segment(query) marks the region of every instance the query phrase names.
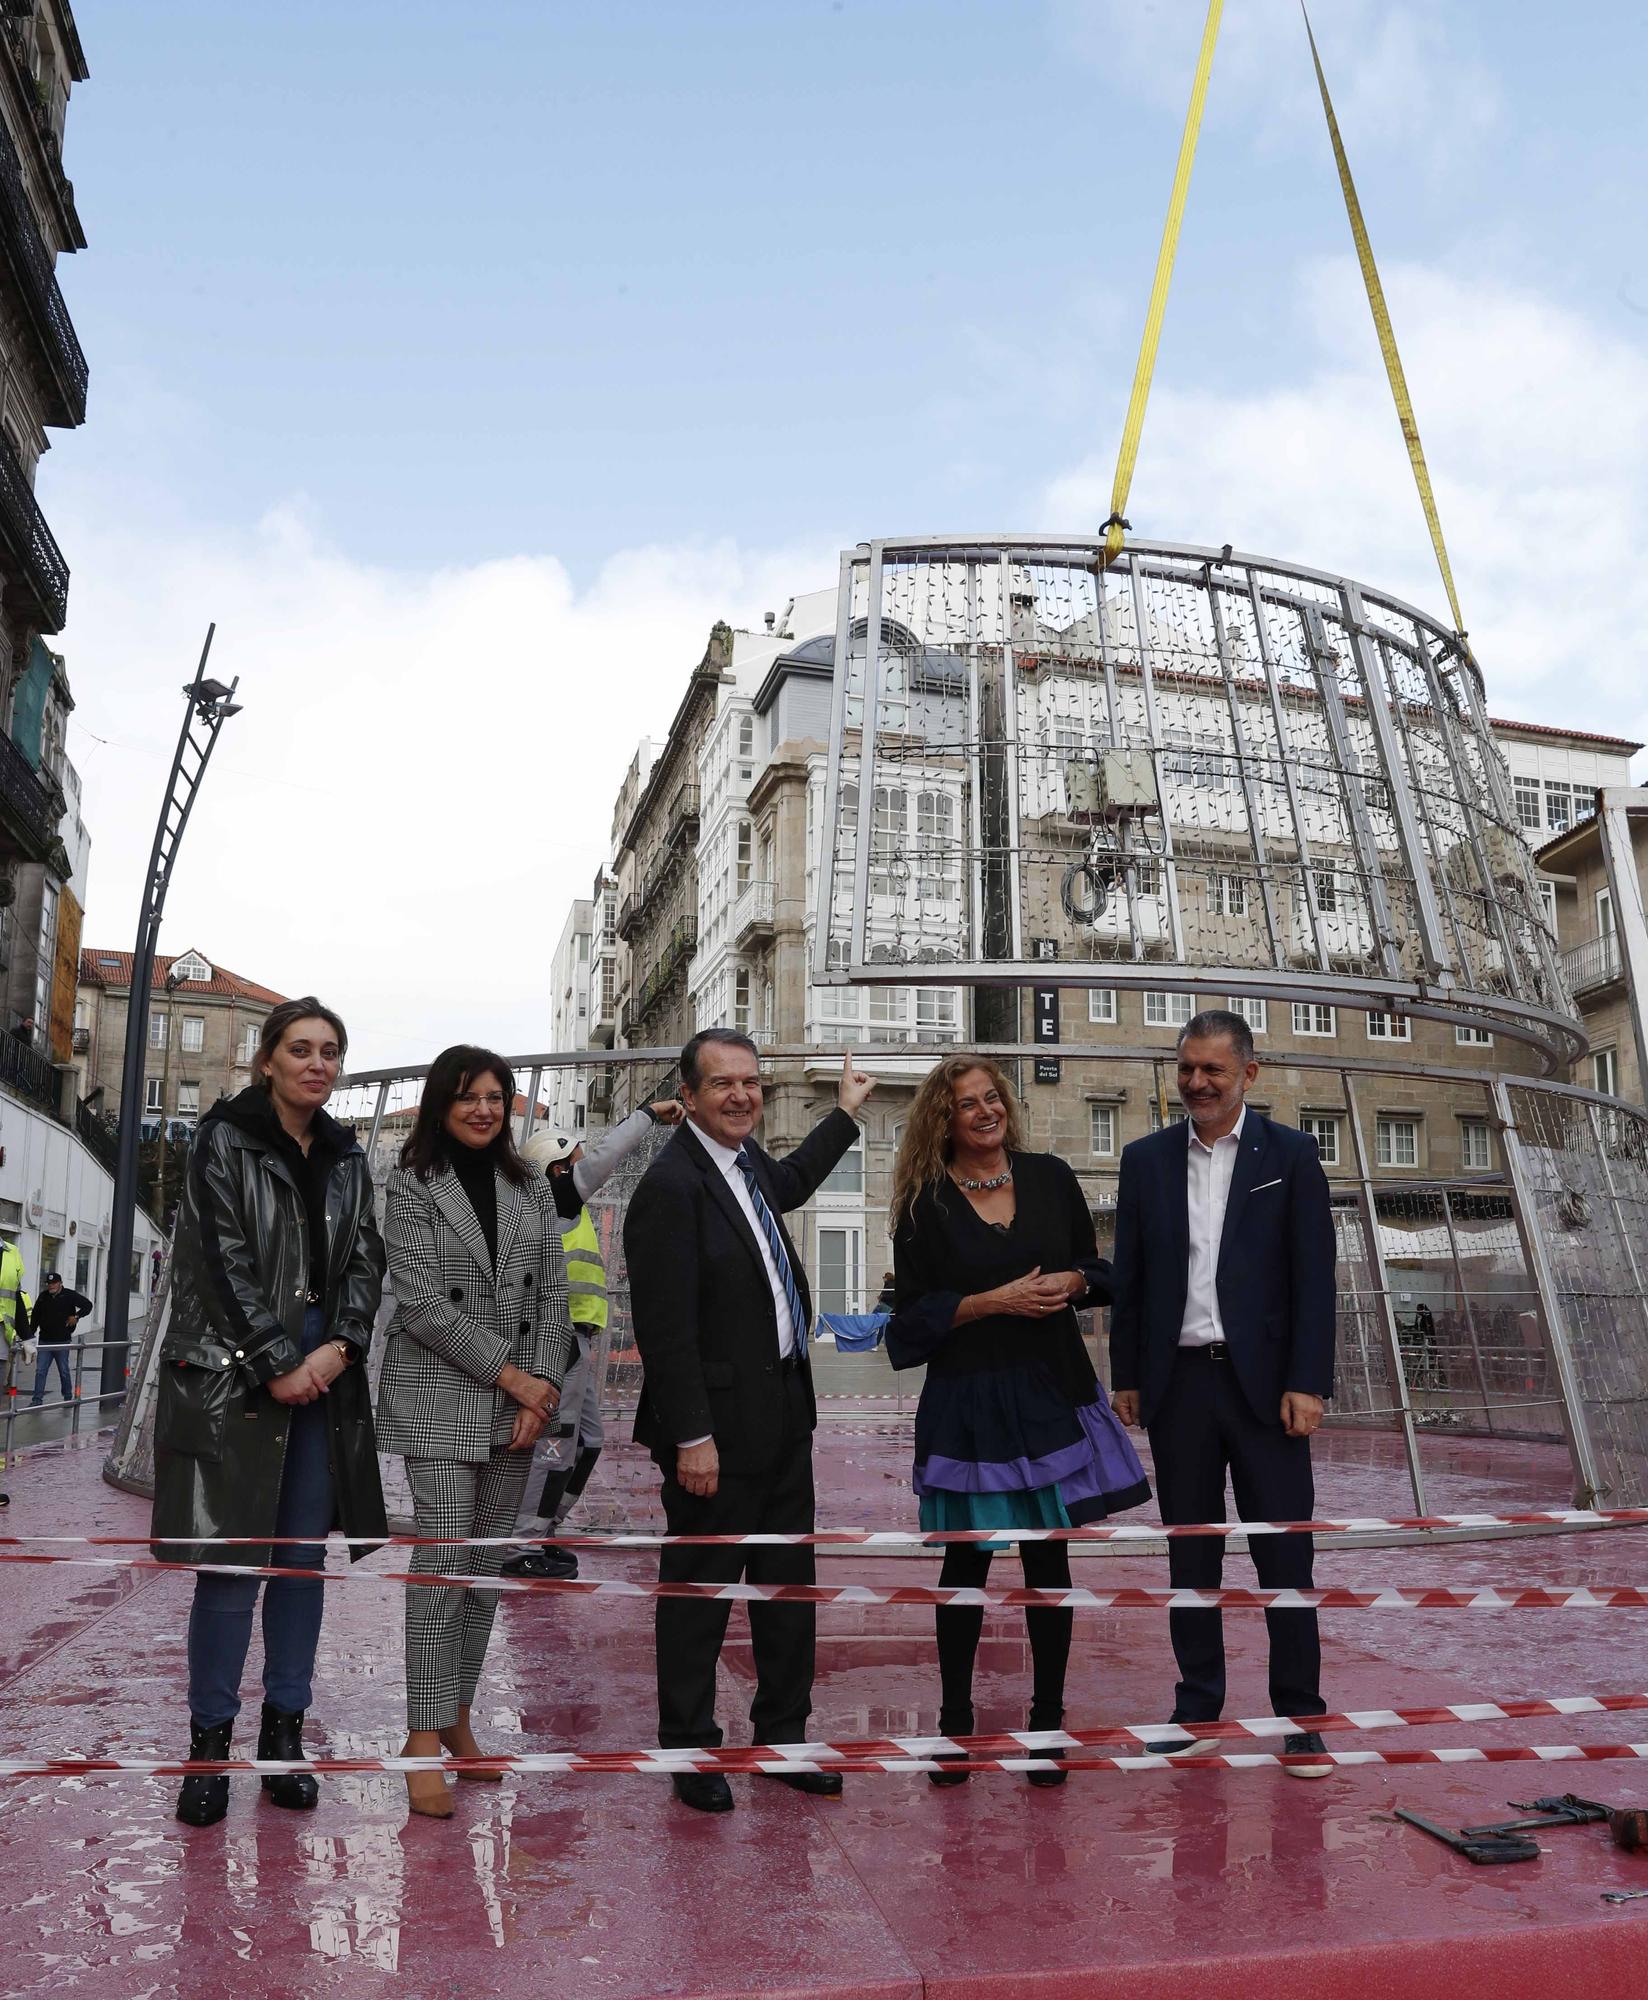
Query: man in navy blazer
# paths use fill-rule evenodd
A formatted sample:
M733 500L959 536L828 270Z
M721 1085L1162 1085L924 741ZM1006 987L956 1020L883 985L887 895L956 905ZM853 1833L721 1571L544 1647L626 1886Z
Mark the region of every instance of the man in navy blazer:
M1168 1524L1224 1521L1227 1471L1240 1520L1309 1520L1315 1506L1309 1441L1333 1387L1337 1253L1327 1183L1314 1140L1245 1106L1258 1071L1250 1027L1235 1013L1209 1009L1183 1028L1178 1047L1178 1089L1189 1119L1126 1146L1120 1164L1110 1334L1113 1407L1123 1422L1148 1428L1162 1518ZM1179 1673L1172 1719L1189 1730L1220 1716L1226 1695L1222 1614L1218 1609L1173 1610L1168 1621ZM1323 1713L1317 1613L1301 1610L1268 1610L1272 1712L1303 1717ZM1314 1545L1308 1534L1255 1537L1253 1557L1262 1588L1310 1588ZM1175 1588L1219 1588L1224 1544L1220 1537L1186 1537L1169 1542L1170 1579ZM1284 1752L1304 1758L1323 1751L1320 1735L1302 1732L1284 1738ZM1286 1767L1301 1777L1327 1775L1331 1764L1301 1763ZM1188 1734L1149 1748L1168 1753L1193 1748Z
M633 1328L645 1375L633 1433L662 1471L664 1516L671 1534L811 1533L815 1527L812 1443L816 1412L808 1350L812 1308L804 1267L781 1218L807 1201L860 1135L856 1119L874 1081L845 1058L834 1108L788 1156L775 1159L754 1141L764 1104L759 1052L748 1035L719 1027L701 1030L683 1048L679 1067L686 1118L635 1188L623 1227ZM722 1737L714 1712L717 1664L731 1608L726 1600L661 1598L655 1611L660 1743L666 1748L720 1745ZM803 1741L811 1705L815 1612L810 1603L751 1601L748 1611L756 1684L750 1719L756 1743ZM661 1551L661 1582L810 1584L815 1580L811 1547L675 1544ZM697 1811L731 1810L732 1792L721 1774L694 1772L673 1777L675 1795ZM775 1780L815 1797L840 1795L839 1773L772 1774Z

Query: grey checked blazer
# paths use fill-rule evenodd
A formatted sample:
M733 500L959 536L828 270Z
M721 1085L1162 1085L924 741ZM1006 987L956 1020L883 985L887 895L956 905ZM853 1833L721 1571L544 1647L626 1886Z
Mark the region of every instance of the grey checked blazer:
M508 1444L517 1404L492 1384L508 1362L560 1386L574 1351L559 1220L548 1181L536 1173L521 1187L497 1176L497 1270L458 1176L446 1168L425 1182L398 1168L390 1174L385 1192L384 1235L396 1304L389 1326L375 1414L379 1449L404 1456L480 1463Z

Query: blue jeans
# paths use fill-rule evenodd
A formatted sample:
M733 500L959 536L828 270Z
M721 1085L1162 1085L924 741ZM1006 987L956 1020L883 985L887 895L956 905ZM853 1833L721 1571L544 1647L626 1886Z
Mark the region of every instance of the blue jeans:
M31 1400L31 1406L38 1406L42 1403L54 1364L59 1373L62 1397L66 1400L72 1399L73 1391L68 1349L66 1345L43 1346L39 1348Z
M261 1583L258 1578L214 1575L209 1569L198 1572L188 1631L189 1705L194 1723L209 1728L235 1719L240 1709L239 1688L249 1648L253 1612ZM291 1407L275 1534L318 1538L271 1551L277 1566L319 1570L325 1566L325 1543L335 1512L326 1401ZM307 1711L324 1604L324 1583L317 1577L270 1579L263 1594L264 1696L270 1705L288 1713ZM307 1354L325 1338L324 1311L313 1307L306 1312L302 1341Z

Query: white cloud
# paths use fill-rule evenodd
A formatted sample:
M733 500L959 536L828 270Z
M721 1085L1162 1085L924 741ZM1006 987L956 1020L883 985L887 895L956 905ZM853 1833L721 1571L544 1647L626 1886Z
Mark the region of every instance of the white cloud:
M1497 712L1648 738L1648 689L1638 636L1648 618L1648 583L1638 553L1648 532L1648 355L1573 311L1503 284L1466 280L1423 267L1397 267L1384 274L1465 617ZM1223 544L1350 574L1448 616L1360 282L1348 258L1308 266L1298 281L1295 307L1315 346L1315 362L1298 378L1219 398L1159 384L1152 398L1128 511L1138 538ZM1114 445L1108 444L1049 483L1044 518L1063 526L1094 527L1108 515Z
M273 508L253 532L156 523L108 486L66 483L50 500L54 525L74 564L71 624L62 641L78 706L69 735L93 840L87 942L129 949L155 815L206 621L217 619L212 671L240 681L245 713L227 723L183 846L169 900L162 949L196 946L239 972L288 992L319 990L350 1022L356 1066L427 1060L445 1042L475 1036L521 1052L549 1043L549 961L570 899L584 893L608 848L614 795L639 737L664 733L716 617L742 623L833 576L835 549L744 552L727 542L621 551L581 590L552 556L510 555L467 568L411 575L357 562L318 532L297 502Z
M1487 66L1458 44L1445 9L1379 0L1319 0L1311 18L1334 104L1355 167L1360 150L1396 147L1430 167L1442 166L1499 122L1501 92ZM1321 105L1298 0L1235 0L1224 8L1205 115L1209 128L1240 127L1266 153L1326 144ZM1187 0L1052 0L1049 18L1055 43L1108 79L1112 85L1184 114L1206 9Z

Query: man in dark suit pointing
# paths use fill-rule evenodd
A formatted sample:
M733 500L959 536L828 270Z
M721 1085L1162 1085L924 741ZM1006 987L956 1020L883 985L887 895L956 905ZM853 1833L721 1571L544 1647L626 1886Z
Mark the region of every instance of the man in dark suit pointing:
M1163 1523L1223 1522L1227 1470L1240 1520L1311 1519L1315 1500L1309 1443L1332 1389L1336 1250L1327 1183L1313 1139L1247 1108L1244 1099L1258 1072L1250 1027L1232 1011L1198 1013L1179 1036L1178 1089L1190 1118L1124 1148L1119 1179L1110 1338L1114 1409L1124 1423L1148 1427ZM1168 1622L1179 1671L1173 1719L1189 1731L1220 1716L1226 1693L1222 1614L1215 1608L1172 1611ZM1272 1712L1307 1716L1323 1713L1317 1613L1303 1609L1268 1611ZM1261 1588L1310 1588L1313 1548L1309 1535L1255 1536L1252 1550ZM1217 1589L1225 1544L1218 1536L1170 1540L1170 1579L1175 1588ZM1286 1735L1283 1751L1301 1757L1323 1752L1318 1733ZM1190 1734L1148 1747L1161 1753L1191 1749L1196 1739ZM1326 1763L1287 1766L1295 1777L1325 1776L1334 1767Z
M811 1306L805 1271L780 1218L806 1201L859 1136L855 1116L874 1084L846 1058L835 1108L786 1159L773 1159L753 1141L764 1105L756 1044L733 1030L713 1027L694 1036L681 1051L680 1076L687 1119L638 1183L623 1227L634 1330L645 1374L633 1433L661 1467L666 1526L674 1534L800 1533L814 1529L812 1441L816 1412L808 1354ZM723 1739L714 1715L715 1674L731 1606L727 1601L659 1598L656 1615L659 1741L666 1748L718 1746ZM749 1615L757 1685L750 1718L757 1742L802 1741L811 1707L816 1616L812 1604L750 1602ZM660 1581L813 1583L811 1547L665 1547ZM677 1798L701 1811L730 1811L734 1799L723 1775L692 1773L672 1779ZM839 1773L785 1775L793 1789L825 1797L840 1794Z

